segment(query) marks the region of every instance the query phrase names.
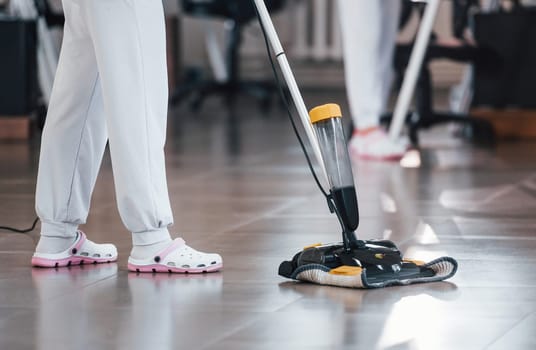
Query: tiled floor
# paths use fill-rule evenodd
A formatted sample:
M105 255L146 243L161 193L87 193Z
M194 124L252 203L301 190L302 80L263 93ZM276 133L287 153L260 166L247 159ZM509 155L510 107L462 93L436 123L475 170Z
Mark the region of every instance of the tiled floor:
M115 206L110 162L106 159L95 191L91 215L83 229L95 240L108 240L118 245L120 258L117 264L49 270L29 268L29 261L38 237L37 232L26 235L0 233L0 349L391 349L536 349L536 325L536 143L523 142L502 144L493 151L475 148L446 136L449 130L443 129L425 134L419 168L404 168L397 164L355 162L355 167L362 218L359 233L362 238L389 237L399 243L408 258L428 259L445 254L459 259L459 273L448 282L364 291L315 286L288 281L276 275L279 263L310 243L339 240L339 226L317 191L283 112L276 107L269 113L259 113L255 105L246 105L240 115L237 129L230 127L217 102L211 101L198 116L184 109L172 112L167 153L169 183L176 222L174 230L199 249L221 251L226 267L222 273L198 276L136 275L125 270L131 240L120 220ZM34 217L33 198L38 147L30 143L1 143L0 148L0 225L27 227ZM309 105L325 101L320 94L306 94Z

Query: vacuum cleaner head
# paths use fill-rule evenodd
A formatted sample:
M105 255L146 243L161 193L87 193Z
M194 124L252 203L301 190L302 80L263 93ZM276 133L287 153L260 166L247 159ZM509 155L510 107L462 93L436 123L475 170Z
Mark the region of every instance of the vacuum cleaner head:
M442 257L427 263L403 258L401 253L393 242L382 240L371 240L369 241L358 241L349 250L341 243L325 245L315 245L307 247L302 251L296 254L291 261L284 261L279 268L279 275L296 280L324 285L354 288L378 288L395 285L406 285L414 283L433 282L445 280L453 276L457 270L457 261L450 257Z
M354 233L359 224L359 210L351 164L348 153L341 121L342 114L338 105L328 104L317 107L310 112L311 122L314 127L331 191L326 196L330 211L336 214L342 229L343 242L337 244L309 246L293 257L292 261L285 261L280 265L279 274L285 277L325 285L359 288L376 288L394 285L406 285L411 283L441 281L451 277L456 273L457 263L454 259L447 257L440 258L428 263L403 259L400 251L393 242L384 240L359 241Z

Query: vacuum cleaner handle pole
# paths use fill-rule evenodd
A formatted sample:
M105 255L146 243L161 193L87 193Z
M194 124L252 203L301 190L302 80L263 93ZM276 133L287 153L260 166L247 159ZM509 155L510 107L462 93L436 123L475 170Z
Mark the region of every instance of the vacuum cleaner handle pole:
M329 182L325 166L318 141L314 130L311 124L309 114L300 91L276 31L268 11L264 2L264 0L254 0L256 6L262 23L282 71L284 78L289 89L293 100L309 140L318 163L321 167L326 182L329 188Z
M438 12L440 0L428 0L427 4L415 43L413 48L408 66L398 99L395 108L392 121L389 132L389 136L393 139L397 139L400 135L409 110L409 106L414 93L416 84L420 73L423 61L433 28L436 16Z

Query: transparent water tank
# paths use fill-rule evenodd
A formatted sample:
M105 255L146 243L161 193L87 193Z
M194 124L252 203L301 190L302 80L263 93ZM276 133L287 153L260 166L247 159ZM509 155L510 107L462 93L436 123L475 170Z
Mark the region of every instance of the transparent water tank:
M336 206L343 222L347 230L353 231L357 228L359 219L356 193L352 169L347 147L342 120L342 115L340 107L336 104L328 104L319 106L310 111L310 118L318 140L327 174L332 195Z

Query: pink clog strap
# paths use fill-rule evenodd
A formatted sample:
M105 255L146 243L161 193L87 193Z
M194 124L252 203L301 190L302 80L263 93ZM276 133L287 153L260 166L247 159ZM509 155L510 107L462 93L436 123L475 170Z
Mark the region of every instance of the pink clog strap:
M171 245L161 252L155 256L154 261L158 263L164 259L171 253L181 246L185 245L185 241L181 238L176 238Z

